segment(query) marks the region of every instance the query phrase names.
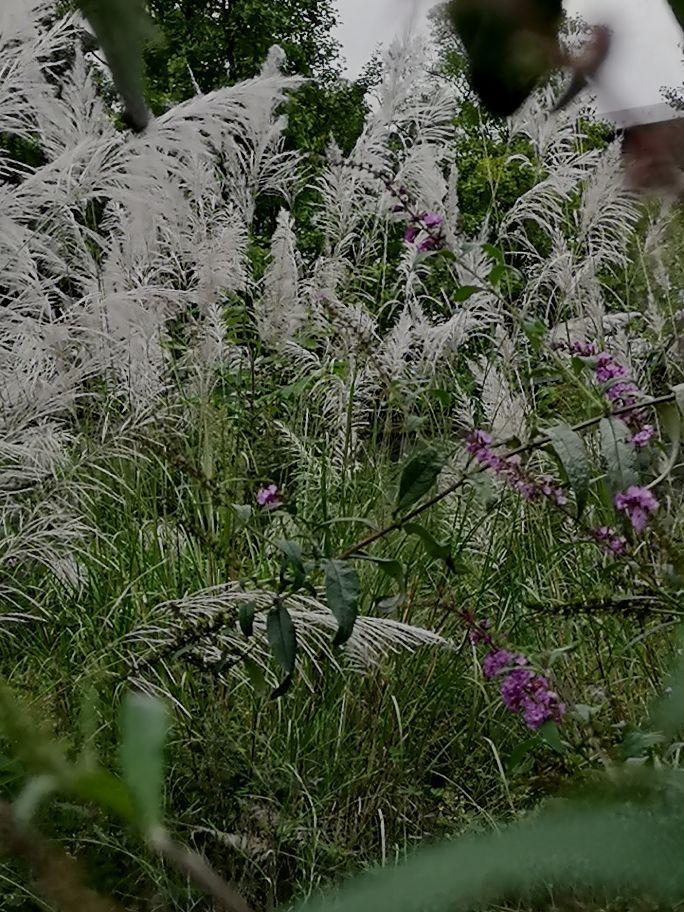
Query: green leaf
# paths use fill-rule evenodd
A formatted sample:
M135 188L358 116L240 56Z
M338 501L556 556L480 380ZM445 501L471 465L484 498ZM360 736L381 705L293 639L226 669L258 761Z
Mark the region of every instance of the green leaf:
M679 444L681 432L681 414L679 409L675 403L663 403L656 407L660 422L669 440L674 444Z
M506 266L503 264L498 264L492 268L488 276L488 281L490 285L495 286L499 284L508 271Z
M634 447L629 444L629 432L625 424L617 418L603 418L600 423L599 427L602 457L606 471L606 482L611 495L624 490L638 481Z
M238 611L238 620L240 628L244 636L249 639L253 634L253 628L256 606L254 602L249 602L240 604Z
M420 540L425 550L428 555L444 562L451 567L452 563L450 546L448 544L438 542L424 526L418 523L412 522L404 524L403 529L407 534L417 536Z
M79 769L70 782L70 791L82 801L91 803L114 813L122 820L134 825L140 822L140 801L134 789L127 783L122 781L100 767ZM159 786L159 798L157 802L157 808L160 813L162 782ZM152 818L147 820L146 826L157 821Z
M431 448L427 448L415 454L405 463L400 478L396 510L397 513L403 513L425 495L434 485L444 465L444 461L437 451Z
M395 595L384 596L377 598L374 602L374 607L379 611L386 614L401 606L405 601L406 595L402 592Z
M620 757L624 760L644 757L649 751L653 747L664 742L665 738L660 732L644 732L637 728L630 728L626 733L619 750Z
M684 382L683 384L679 384L673 387L673 392L675 397L675 401L683 418L684 416Z
M278 686L274 689L270 695L271 699L276 699L284 695L291 688L293 681L293 674L288 674L283 679Z
M248 504L230 504L236 516L242 524L248 522L252 515L252 506Z
M264 674L262 667L253 659L249 656L243 656L243 664L252 686L257 694L262 695L268 690L268 686Z
M403 589L405 581L404 568L400 561L393 559L376 557L368 554L355 555L355 559L365 560L377 566L385 574L397 582L399 586Z
M590 466L583 440L567 423L560 423L552 427L545 429L544 433L549 437L552 447L559 460L575 496L578 519L582 514L588 497L590 480Z
M534 351L538 353L541 349L542 342L546 333L546 326L544 322L537 318L523 321L522 326L523 330L531 345Z
M482 247L482 250L499 265L505 265L505 259L503 251L499 248L489 243L485 243Z
M284 671L289 675L294 673L297 647L296 632L290 615L286 607L282 603L269 610L267 617L267 637L273 656Z
M567 750L562 740L556 723L552 721L547 721L539 730L539 735L544 742L556 752L562 755L566 754Z
M429 391L431 396L433 396L444 408L448 408L452 405L454 398L453 394L447 390L438 388L434 388Z
M107 59L116 88L124 102L126 118L131 127L137 131L143 131L149 122L149 113L143 94L143 47L153 33L143 0L77 0L78 5L91 26Z
M451 293L450 297L453 302L465 302L473 295L482 289L480 287L471 285L466 285L460 287Z
M293 580L296 586L300 587L305 584L306 576L306 569L304 565L302 549L297 542L289 540L281 539L275 542L276 546L284 555L282 567L283 575L288 564L292 568L293 572Z
M301 547L297 542L289 540L280 539L275 542L276 546L285 556L290 564L304 573L303 559L303 555Z
M120 760L123 778L134 798L139 822L143 829L148 829L161 821L162 813L162 795L164 772L163 750L168 730L168 717L165 705L159 700L149 695L136 693L125 696L122 709Z
M326 598L328 606L338 622L338 630L332 644L338 646L344 644L351 636L357 615L357 608L360 595L360 582L357 572L348 562L337 560L324 561Z
M377 869L357 877L330 896L312 900L299 908L309 912L377 912L381 910L408 912L492 907L535 890L563 889L608 890L623 897L639 890L666 903L680 897L684 888L684 873L680 861L682 811L668 808L666 800L652 808L636 802L603 800L592 805L568 802L544 809L532 818L488 834L454 839L416 852L404 864Z
M529 760L531 755L535 749L539 747L540 739L537 735L523 741L514 748L507 760L506 767L509 772L515 771L525 760Z

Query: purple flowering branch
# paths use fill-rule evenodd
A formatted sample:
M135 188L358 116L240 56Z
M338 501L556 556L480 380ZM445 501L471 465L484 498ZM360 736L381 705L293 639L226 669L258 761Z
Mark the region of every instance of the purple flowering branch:
M478 622L470 612L463 612L462 616L469 630L469 640L475 646L485 646L487 651L482 662L482 668L485 679L500 681L500 696L508 710L521 716L529 729L536 731L549 721L560 722L565 714L566 708L554 691L550 689L547 677L532 668L527 657L520 653L510 651L497 644L490 632L492 624L489 618Z
M595 342L583 342L577 341L568 345L560 342L555 348L567 349L571 354L587 359L595 359L594 369L596 382L603 386L603 394L611 405L631 409L623 415L622 420L632 433L630 442L637 450L648 444L655 433L655 427L647 421L647 412L639 407L645 398L644 394L630 378L628 368L622 364L609 352L600 350Z
M520 457L500 456L493 451L491 435L476 429L467 438L466 449L483 468L490 470L526 500L534 501L544 497L564 513L577 521L567 509L568 499L561 486L551 476L543 475L535 478L522 469ZM638 486L633 486L616 495L614 500L616 508L627 515L636 531L642 533L651 515L657 510L659 503L649 490ZM609 526L588 530L592 540L601 545L606 551L614 556L623 555L627 550L627 540Z
M472 477L484 471L485 465L478 464L471 468L468 468L451 484L391 523L359 541L338 555L341 560L349 559L392 532L401 529L404 525L446 498L459 489ZM669 393L643 401L637 405L629 405L583 420L572 427L573 431L580 433L593 427L606 417L619 417L636 408L647 408L675 401L675 392ZM551 441L549 437L542 434L526 444L517 447L506 454L507 459L525 454L548 445ZM496 449L509 445L516 438L508 438L501 441L493 442L492 447Z

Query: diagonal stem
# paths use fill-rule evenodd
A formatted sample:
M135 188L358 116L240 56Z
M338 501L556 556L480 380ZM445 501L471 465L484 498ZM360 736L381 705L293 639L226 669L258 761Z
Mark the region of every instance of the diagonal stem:
M405 523L422 514L460 488L471 477L483 471L484 466L479 465L468 471L464 471L459 478L446 488L382 529L368 536L347 549L339 557L340 561L349 559L375 542L383 538L393 531L400 529ZM576 432L582 432L596 425L604 418L617 417L636 410L671 402L676 398L673 391L656 397L581 421L571 428ZM507 458L533 451L550 443L550 438L546 435L542 434L531 441L512 450L506 454ZM505 446L512 441L509 439L493 443L493 447Z

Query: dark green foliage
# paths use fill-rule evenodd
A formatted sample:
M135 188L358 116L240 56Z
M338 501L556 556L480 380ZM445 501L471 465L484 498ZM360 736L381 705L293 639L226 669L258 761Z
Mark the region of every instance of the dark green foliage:
M324 78L334 75L337 47L330 34L335 22L334 6L329 0L283 0L277 4L259 0L150 0L149 10L162 38L146 50L147 82L154 108L161 109L195 94L195 84L204 92L257 76L271 46L277 43L287 55L287 71L310 77Z
M141 824L144 828L160 824L162 817L162 793L164 777L163 750L167 735L168 723L166 708L161 702L141 694L128 694L123 703L120 755L123 778L134 798Z
M110 66L115 85L124 102L126 123L137 131L143 130L148 123L149 115L143 93L143 67L142 54L145 41L150 37L150 30L143 0L77 0L79 6L91 25Z
M269 610L267 617L267 635L269 644L274 657L288 677L294 672L297 647L295 628L288 611L282 603Z
M348 562L337 560L325 561L324 567L325 571L326 597L328 606L338 621L338 631L334 639L333 645L337 646L342 645L348 640L352 633L357 614L357 607L361 592L360 580L356 571Z
M470 61L469 74L472 85L486 108L495 116L508 116L520 106L551 67L563 10L561 0L458 0L451 0L448 6L448 15L468 54Z
M402 470L397 497L396 513L404 512L424 496L435 484L444 464L444 459L438 452L431 448L424 448L408 459Z

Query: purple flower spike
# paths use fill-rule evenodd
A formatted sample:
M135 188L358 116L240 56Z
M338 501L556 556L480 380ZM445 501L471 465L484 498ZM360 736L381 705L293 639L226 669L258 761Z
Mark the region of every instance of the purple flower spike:
M433 236L429 236L418 244L417 248L419 252L428 252L439 248L441 243L439 239Z
M630 441L635 448L641 448L645 446L649 443L655 432L655 428L651 424L646 424L632 436L631 441Z
M492 645L492 637L489 631L492 627L492 619L486 618L479 622L475 622L474 618L470 618L471 628L469 634L469 638L471 643L476 646L481 644Z
M266 509L274 509L282 505L282 501L279 490L276 484L270 484L269 486L263 487L257 492L256 499L258 505Z
M482 664L483 674L488 678L494 678L502 672L515 666L522 666L527 663L527 659L519 653L514 653L504 649L496 648L486 655Z
M548 721L560 721L565 713L565 705L559 702L557 695L549 689L547 679L529 669L523 668L517 668L510 672L501 683L501 695L504 703L511 712L518 713L522 712L525 723L532 730L537 730Z
M502 681L500 689L502 699L507 708L512 712L516 713L520 711L527 689L536 677L534 672L530 669L524 668L516 668L509 673Z
M525 473L519 456L500 457L492 451L492 437L482 430L473 430L466 439L466 450L475 458L477 462L489 469L506 481L511 487L527 501L535 501L541 496L549 498L556 506L562 507L568 504L567 497L560 486L551 476L545 475L541 476L538 481L530 477Z
M406 229L404 235L404 239L407 243L411 244L415 242L415 240L419 233L419 229L416 225L410 224Z
M659 502L649 490L639 486L633 485L623 492L616 494L614 500L616 508L627 515L635 531L642 532L648 523L651 517L657 510L659 506Z
M642 391L628 378L629 372L628 368L618 362L610 352L599 351L595 342L575 342L568 345L559 342L559 346L574 354L585 356L596 355L595 378L598 383L605 385L603 393L615 409L631 409L620 414L620 420L633 432L629 442L637 449L644 447L649 443L655 432L654 426L647 424L647 414L644 409L636 407L643 396Z
M581 357L591 357L598 354L598 348L595 342L588 342L576 341L570 345L570 352Z
M602 352L597 356L596 371L596 378L599 383L606 383L614 379L626 376L628 373L627 368L615 361L612 355L607 352Z
M433 228L440 227L443 222L442 216L434 212L427 212L420 215L420 220L426 228Z
M608 552L615 556L620 556L626 554L627 544L627 540L613 529L603 526L593 531L592 534L594 540L603 545Z

